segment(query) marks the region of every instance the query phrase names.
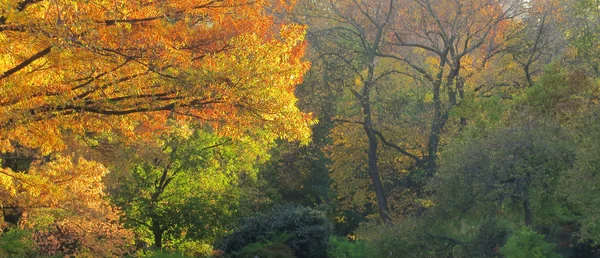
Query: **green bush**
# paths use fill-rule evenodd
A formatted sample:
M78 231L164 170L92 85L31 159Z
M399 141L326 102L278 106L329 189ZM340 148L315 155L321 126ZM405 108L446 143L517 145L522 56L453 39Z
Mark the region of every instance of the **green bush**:
M412 218L405 221L391 226L374 223L363 223L357 231L357 236L366 243L367 250L366 251L367 257L391 257L414 258L435 258L448 256L448 243L442 240L428 236L426 233L427 229L420 223Z
M187 257L210 257L214 248L211 245L200 242L194 241L186 241L182 243L180 243L177 247L177 251Z
M24 257L37 257L36 252L36 248L35 244L31 239L31 233L28 231L16 228L11 228L4 232L0 233L0 257L13 257L17 258Z
M558 258L563 257L554 251L555 246L553 244L546 242L543 235L537 233L529 228L524 228L511 235L505 245L501 249L501 253L507 258Z
M343 237L335 236L329 237L329 245L327 253L329 258L366 258L366 243L359 241L350 242L347 238Z
M294 258L293 250L284 243L291 237L287 234L281 234L281 235L274 237L274 242L269 241L265 241L257 243L253 243L246 246L238 253L234 256L241 258L253 258L257 257L264 258Z
M134 254L133 257L142 258L185 258L185 256L178 252L172 252L161 250L140 250Z
M156 258L189 258L193 257L204 258L213 257L213 248L211 245L200 242L194 241L183 241L167 247L166 247L161 250L154 249L148 250L139 250L133 257Z
M285 243L293 252L294 255L299 258L323 258L327 257L327 251L328 239L332 231L332 224L323 213L306 207L289 205L283 205L275 207L266 214L259 214L243 221L240 227L232 234L226 237L221 246L224 251L228 253L234 253L253 243L267 242L272 241L275 237L285 234L289 236Z

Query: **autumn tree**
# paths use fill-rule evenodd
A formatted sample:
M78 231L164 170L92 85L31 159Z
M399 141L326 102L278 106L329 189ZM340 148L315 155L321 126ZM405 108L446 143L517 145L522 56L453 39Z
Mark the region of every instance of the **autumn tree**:
M223 127L223 133L235 134L244 131L240 126L253 124L269 126L275 135L293 139L306 137L308 118L294 107L293 88L309 65L301 61L303 28L295 25L283 26L277 36L273 35L273 21L263 9L267 2L252 2L194 1L144 4L122 1L110 3L100 2L76 2L24 1L3 3L2 32L3 44L12 47L3 49L2 108L7 115L2 118L3 150L10 151L17 144L33 148L40 148L44 153L64 147L59 134L68 130L76 133L117 129L129 131L146 120L158 124L169 116L191 117Z
M483 69L493 57L503 50L504 46L513 33L511 29L511 20L521 13L521 5L519 1L447 1L418 0L406 2L397 19L387 47L396 51L381 51L380 56L397 60L409 66L415 72L424 79L431 88L433 115L429 129L426 156L415 162L422 162L425 166L429 175L433 175L437 167L437 157L442 131L447 123L452 109L459 104L464 97L467 90L475 90L478 85L470 84L468 80L476 73ZM462 117L459 123L466 124L466 118Z
M80 231L108 230L103 224L117 220L105 200L101 179L109 171L77 149L85 145L97 147L103 138L128 144L140 141L151 142L157 132L166 129L168 119L200 124L212 128L217 134L238 139L259 128L262 140L271 141L277 138L307 141L310 134L311 115L300 112L295 105L294 88L308 68L308 63L301 60L304 50L304 28L298 25L277 23L271 12L292 7L285 1L114 1L24 1L0 1L0 45L0 92L0 156L1 160L0 179L3 220L14 225L40 224L31 214L60 211L61 216L56 217L56 230L40 230L40 239L49 239L61 232L71 232L64 235L65 239L46 245L49 249L69 255L82 249L110 251L109 247L89 246L90 241L128 235L110 229L109 237L85 238ZM60 247L71 242L77 243L74 251ZM120 244L106 242L107 246L118 248ZM68 194L80 191L89 195Z
M350 90L354 96L356 102L360 108L362 113L362 120L358 122L363 128L368 140L367 154L368 172L371 179L377 200L379 214L385 223L391 223L387 201L379 173L377 159L377 152L378 144L376 132L373 129L373 118L371 96L376 82L378 78L375 72L375 62L377 58L376 54L382 43L385 30L388 25L391 18L394 1L371 1L373 2L360 4L357 2L353 2L334 4L332 2L330 7L333 11L331 21L341 26L334 28L340 30L342 34L352 37L358 36L358 42L352 42L358 51L353 57L363 60L353 64L351 59L336 52L330 53L326 52L322 54L340 58L342 62L350 64L355 76L359 78L359 84L357 89L351 88ZM357 8L361 12L352 12ZM367 22L368 17L372 23ZM365 69L365 73L360 73ZM340 19L336 21L336 17Z
M27 170L27 160L36 159L68 148L64 135L77 135L80 140L89 135L117 132L130 141L150 136L152 132L163 127L167 118L186 119L211 125L222 135L239 136L254 128L265 128L265 138L308 139L310 118L295 107L294 86L301 81L308 64L300 60L303 53L303 27L295 25L275 26L273 18L265 8L289 8L284 2L256 1L173 1L169 2L101 1L74 2L62 1L1 1L0 26L0 42L7 47L0 50L0 67L1 73L0 108L4 114L0 120L0 136L4 183L17 177L15 168Z
M548 0L542 1L534 1L526 4L523 13L519 17L516 22L518 30L507 46L507 52L511 55L513 59L520 67L527 83L526 85L515 85L518 87L532 87L535 83L535 78L542 74L545 65L548 65L552 60L553 55L564 52L566 45L566 38L559 32L563 29L560 23L566 20L564 6L558 1ZM513 84L519 83L519 80L513 80Z
M584 65L597 76L600 76L600 66L598 65L600 56L598 41L598 34L600 30L600 7L597 1L591 0L580 0L576 1L569 1L565 2L564 7L566 9L565 16L569 18L565 20L566 28L568 39L576 51L576 62Z
M452 115L463 99L471 99L485 91L477 92L489 84L497 84L499 80L492 82L483 80L498 70L489 69L496 66L491 60L499 59L507 47L509 41L517 31L513 19L519 15L523 6L519 1L415 1L340 1L325 3L302 2L303 9L297 12L296 18L310 25L309 40L315 54L315 66L321 64L330 66L333 71L346 70L329 77L329 82L344 90L347 95L341 94L336 107L339 126L333 130L334 139L339 138L340 148L334 147L333 168L347 167L354 163L364 162L367 171L374 191L379 212L384 221L389 221L388 191L385 186L386 182L392 187L420 189L427 178L432 177L437 169L437 157L444 133L456 131L467 123L467 115L455 113L455 124ZM355 148L368 150L365 159L360 159L343 153ZM392 176L382 179L381 171L389 171ZM423 195L423 191L419 190L408 195ZM348 132L358 128L365 133ZM408 171L412 173L400 175L399 171ZM379 155L393 157L384 160ZM446 127L450 120L451 128ZM323 72L328 75L335 72Z

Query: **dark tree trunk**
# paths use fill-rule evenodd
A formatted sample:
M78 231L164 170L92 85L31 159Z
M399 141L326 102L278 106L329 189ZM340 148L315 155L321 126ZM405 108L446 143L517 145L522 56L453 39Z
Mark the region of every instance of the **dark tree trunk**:
M465 96L464 87L465 79L461 77L460 76L457 80L457 89L460 100L461 101L463 101ZM462 130L467 124L467 118L462 116L461 115L459 126L460 124L459 130Z
M391 224L391 219L388 208L387 200L378 170L377 159L377 150L378 146L377 137L373 128L371 104L370 101L370 92L374 75L374 65L370 65L369 70L368 79L365 83L363 89L362 96L360 96L360 100L364 117L363 120L363 127L368 138L368 144L369 144L367 152L368 156L368 161L369 175L372 181L377 200L378 209L380 216L384 223Z
M525 215L524 220L526 226L532 226L533 224L533 214L530 202L529 189L531 181L532 181L530 172L529 174L528 172L527 175L523 190L523 206Z
M372 181L373 185L376 195L379 213L384 223L389 224L391 223L391 220L388 209L387 200L380 177L378 172L377 157L377 148L378 144L377 141L376 136L370 124L371 124L370 117L365 115L365 124L364 128L367 135L369 144L368 151L368 159L369 175Z
M533 87L534 83L531 75L530 68L530 63L524 65L524 71L526 78L529 87Z
M523 205L525 213L525 219L524 217L525 225L528 226L532 226L533 222L533 216L532 211L529 200L527 197L523 202Z
M32 158L19 155L15 153L7 153L0 156L2 160L1 167L10 169L15 172L21 172L25 173L29 168L32 161ZM0 206L2 212L3 220L10 225L18 225L23 214L24 210L20 207L8 207Z
M162 239L164 232L164 231L159 223L154 220L153 219L152 226L152 234L153 232L154 241L153 246L158 249L162 249Z
M434 175L437 169L438 150L439 146L441 132L445 125L448 119L448 112L442 113L441 108L441 103L439 103L439 90L438 94L434 94L434 103L437 95L438 104L434 104L435 110L434 118L432 122L429 136L427 149L428 153L427 160L427 173L430 177Z
M11 225L18 225L19 222L22 217L23 213L23 209L22 209L18 207L4 208L3 206L2 211L4 221Z

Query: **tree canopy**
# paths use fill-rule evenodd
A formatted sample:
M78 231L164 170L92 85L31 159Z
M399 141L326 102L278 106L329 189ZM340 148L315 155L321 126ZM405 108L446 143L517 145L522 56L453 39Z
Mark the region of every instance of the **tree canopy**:
M600 5L597 0L349 0L0 0L0 252L0 256L19 257L346 257L596 257L600 251L598 149L600 102Z

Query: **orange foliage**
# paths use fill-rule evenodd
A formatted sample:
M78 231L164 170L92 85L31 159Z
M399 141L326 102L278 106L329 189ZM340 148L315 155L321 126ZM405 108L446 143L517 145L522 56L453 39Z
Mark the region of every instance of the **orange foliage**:
M104 187L101 179L109 172L104 166L96 162L86 160L82 158L75 160L71 157L56 156L53 161L43 163L39 162L32 164L27 174L13 172L8 169L1 169L0 174L0 197L3 201L3 206L18 207L23 214L21 221L22 226L36 229L35 240L43 253L52 255L59 251L68 254L75 254L84 251L97 256L122 255L132 236L131 232L122 228L118 221L117 211L105 200Z
M284 25L277 36L272 36L277 29L265 6L281 8L289 5L267 1L212 1L208 0L162 1L101 0L85 1L1 1L0 16L0 44L7 47L0 50L0 152L11 152L16 144L30 148L39 148L45 154L67 148L61 138L64 132L76 133L118 131L131 138L150 135L151 131L135 131L141 126L159 129L167 118L190 119L219 127L222 134L236 136L251 128L265 128L275 137L308 140L311 117L295 108L294 86L300 82L309 65L302 61L304 28L296 25Z
M4 158L29 149L34 153L25 157L37 159L27 171L16 172L7 166L7 160L0 160L0 205L5 209L17 207L23 214L22 225L37 228L37 243L47 255L54 252L79 253L85 250L95 256L118 255L130 234L116 223L118 214L104 199L102 178L108 172L102 164L70 155L84 144L72 142L88 135L119 135L129 143L153 138L157 131L165 129L169 119L210 125L220 134L235 138L255 130L268 141L278 138L306 141L310 138L311 115L298 111L293 90L309 67L303 60L305 27L297 25L277 25L271 12L290 8L294 1L246 0L169 0L165 1L101 0L77 1L55 0L0 0L0 76L0 157ZM77 242L75 249L64 245Z

